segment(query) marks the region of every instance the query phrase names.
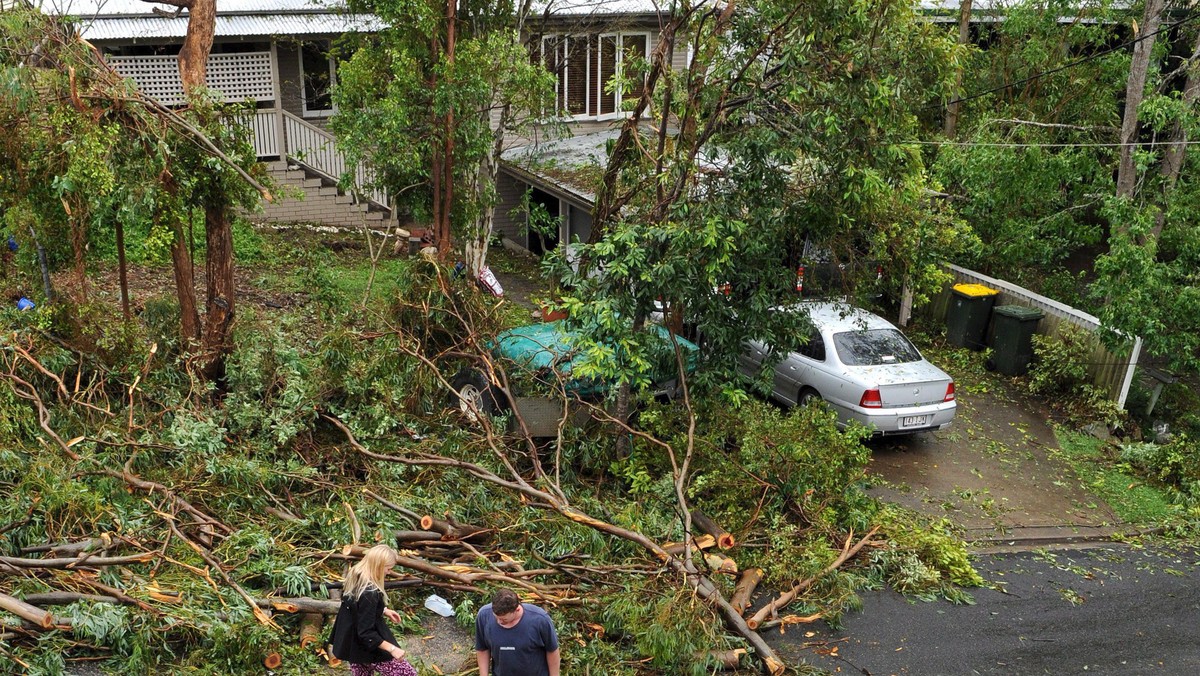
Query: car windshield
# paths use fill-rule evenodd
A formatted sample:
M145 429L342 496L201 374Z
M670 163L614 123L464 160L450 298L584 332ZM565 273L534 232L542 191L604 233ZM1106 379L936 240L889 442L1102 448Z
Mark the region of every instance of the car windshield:
M836 333L832 337L839 359L843 364L853 366L868 366L919 361L922 357L916 349L902 333L895 329L875 329Z

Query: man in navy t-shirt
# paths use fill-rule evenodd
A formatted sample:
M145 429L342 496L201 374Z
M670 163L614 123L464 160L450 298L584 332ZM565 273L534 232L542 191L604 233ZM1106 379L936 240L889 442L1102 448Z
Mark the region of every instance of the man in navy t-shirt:
M543 609L531 604L521 604L516 594L508 589L501 589L493 596L492 603L481 608L477 615L475 645L480 676L560 676L560 655L558 639L550 617Z

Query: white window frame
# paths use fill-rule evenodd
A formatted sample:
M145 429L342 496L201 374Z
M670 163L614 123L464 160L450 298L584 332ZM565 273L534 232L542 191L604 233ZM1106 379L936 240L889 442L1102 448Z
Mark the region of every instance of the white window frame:
M645 36L646 52L643 57L648 59L652 51L652 38L650 32L634 32L620 32L608 34L617 36L617 51L615 63L615 71L618 76L623 78L625 43L625 37ZM624 117L628 114L622 110L624 95L623 91L619 90L612 94L616 97L615 106L616 112L603 116L597 119L615 119ZM669 63L667 67L672 67Z
M304 65L304 44L300 44L297 50L297 57L299 62L300 80L300 90L303 118L321 118L333 116L337 111L337 106L331 96L330 109L309 110L308 105L307 90ZM331 87L336 84L336 65L333 57L329 56L327 60ZM310 41L325 47L327 52L331 46L330 41Z
M586 76L584 92L584 113L564 116L568 121L605 121L619 119L625 116L622 106L623 92L617 91L613 93L615 109L612 113L600 113L601 102L606 95L603 91L604 83L600 80L599 73L603 40L607 38L614 38L616 52L614 56L614 69L619 76L623 71L625 37L644 37L647 51L646 58L651 54L653 38L649 31L619 31L587 34L580 36L569 34L548 34L540 36L541 56L543 67L547 64L547 42L558 40L557 57L563 72L562 91L557 91L559 82L556 75L556 115L569 109L568 94L570 87L570 70L567 62L570 52L570 43L583 39L585 47L586 63ZM592 47L594 37L596 50L594 54ZM561 107L557 104L561 94Z

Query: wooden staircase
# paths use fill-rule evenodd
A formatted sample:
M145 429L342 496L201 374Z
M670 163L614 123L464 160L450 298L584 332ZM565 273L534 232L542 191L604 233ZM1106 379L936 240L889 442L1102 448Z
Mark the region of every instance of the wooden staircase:
M391 222L392 215L386 192L380 191L352 194L338 188L338 178L349 171L345 156L338 150L332 134L286 111L265 109L257 111L250 122L260 159L264 161L273 180L285 189L274 204L264 204L264 212L253 216L259 220L274 222L307 222L339 227L383 227ZM359 185L368 182L369 173L365 165L352 168Z

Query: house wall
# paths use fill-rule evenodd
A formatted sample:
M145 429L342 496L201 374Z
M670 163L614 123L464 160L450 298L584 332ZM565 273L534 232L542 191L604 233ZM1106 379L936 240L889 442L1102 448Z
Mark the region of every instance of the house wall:
M529 185L502 170L497 177L497 190L498 202L494 216L493 231L503 237L525 246L527 239L526 225L527 220L516 208L521 202L523 195Z
M281 107L288 112L300 117L312 125L328 130L329 126L329 116L315 115L305 115L303 107L303 85L299 44L291 40L277 42L276 46L280 83Z

